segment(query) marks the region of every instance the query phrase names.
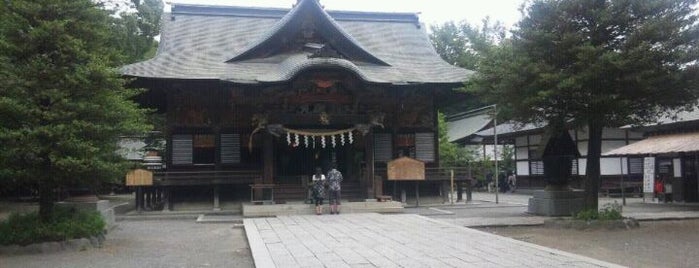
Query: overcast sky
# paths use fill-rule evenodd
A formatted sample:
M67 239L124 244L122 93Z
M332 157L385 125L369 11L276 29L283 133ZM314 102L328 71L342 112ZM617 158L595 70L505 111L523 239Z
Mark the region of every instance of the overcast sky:
M509 28L519 20L520 16L519 7L526 0L319 0L329 10L377 11L386 12L413 12L420 13L421 22L430 25L437 23L443 23L447 21L459 21L466 20L471 23L479 23L484 17L489 16L493 19L501 21ZM172 0L173 3L203 4L210 5L253 6L290 8L297 0ZM165 8L168 12L170 6L166 4Z

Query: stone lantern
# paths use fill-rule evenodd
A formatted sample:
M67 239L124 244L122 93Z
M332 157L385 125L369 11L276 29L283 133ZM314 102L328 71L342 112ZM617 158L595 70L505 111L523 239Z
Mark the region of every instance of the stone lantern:
M545 180L547 184L545 190L535 191L529 201L528 212L532 214L550 216L570 216L575 214L583 209L584 195L583 191L570 189L568 183L572 173L572 168L573 160L580 157L576 144L572 139L567 130L551 130L546 133L542 140L547 141L544 147L539 150L539 155L544 164L544 172Z

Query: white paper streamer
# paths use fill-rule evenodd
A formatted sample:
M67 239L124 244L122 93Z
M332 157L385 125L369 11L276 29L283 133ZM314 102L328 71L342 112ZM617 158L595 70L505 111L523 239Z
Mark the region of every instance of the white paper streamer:
M322 148L325 148L326 146L325 140L325 136L321 136L321 142Z
M345 136L344 136L345 134L343 133L341 134L340 135L340 141L342 146L346 145L345 144Z
M300 141L299 134L295 134L295 140L294 147L297 147L300 143Z
M291 133L287 132L287 139L288 145L291 145Z
M306 148L310 147L309 146L309 136L304 136L304 143Z
M331 136L331 141L333 148L336 147L336 138L333 134L333 136Z
M349 143L352 144L353 144L353 133L350 131L348 134Z

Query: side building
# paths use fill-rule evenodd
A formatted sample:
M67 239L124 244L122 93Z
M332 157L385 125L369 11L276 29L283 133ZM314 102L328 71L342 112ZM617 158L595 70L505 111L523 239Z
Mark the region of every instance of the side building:
M672 201L695 202L699 201L699 143L699 111L679 112L674 116L661 118L655 123L642 126L626 126L618 128L605 128L603 132L602 153L600 164L602 178L600 191L607 194L620 192L622 183L625 190L640 195L644 190L644 176L647 184L648 177L672 184ZM537 157L537 151L542 144L543 125L507 123L499 124L496 129L492 127L492 121L482 114L451 117L448 123L452 141L464 145L494 145L494 133L498 134L498 144L515 145L515 157L516 167L514 171L518 178L518 187L529 188L541 188L545 186L543 175L543 161ZM574 176L571 186L581 188L586 170L586 160L588 141L588 135L584 129L568 131L577 145L582 157L575 161L571 172ZM651 163L650 170L647 163Z

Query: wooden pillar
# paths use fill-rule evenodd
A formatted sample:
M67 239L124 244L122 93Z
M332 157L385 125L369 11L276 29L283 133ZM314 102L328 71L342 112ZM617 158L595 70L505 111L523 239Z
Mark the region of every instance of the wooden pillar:
M270 184L274 183L274 143L273 136L267 132L264 132L263 141L263 164L264 166L263 183Z
M136 197L135 199L137 212L141 212L143 208L143 188L142 186L138 186L137 185L135 195L136 193Z
M172 191L171 186L165 186L163 190L164 190L164 206L163 210L166 211L171 211L173 208L173 204Z
M420 181L415 181L415 189L416 203L416 207L419 207L420 206L419 195L419 185Z
M463 182L464 181L460 180L456 182L457 186L457 202L462 201L463 199ZM470 201L469 199L468 201Z
M215 211L219 211L221 210L219 200L219 185L215 185L213 188L213 210Z
M366 162L366 178L364 178L363 183L360 183L361 187L366 189L367 198L373 198L373 190L376 186L372 185L378 181L374 179L375 175L374 149L374 137L373 132L369 132L365 137L365 148L366 156L365 154ZM377 183L383 183L383 180L379 180L381 181Z

